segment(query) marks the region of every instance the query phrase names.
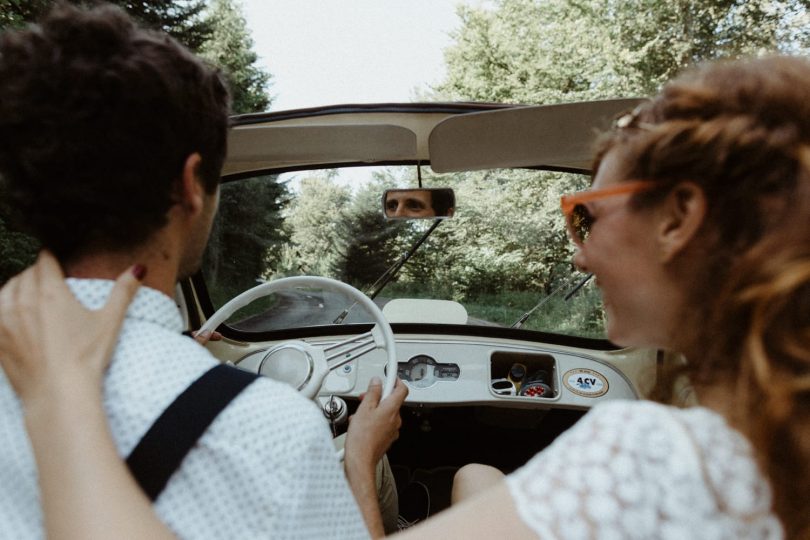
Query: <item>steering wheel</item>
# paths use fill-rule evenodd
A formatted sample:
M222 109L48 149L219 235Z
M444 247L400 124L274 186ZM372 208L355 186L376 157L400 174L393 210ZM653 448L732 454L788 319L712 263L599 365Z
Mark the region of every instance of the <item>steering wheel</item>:
M210 317L200 329L200 333L212 331L237 311L257 299L282 290L298 287L309 287L342 293L365 308L373 317L375 324L370 331L321 348L300 340L286 342L272 348L263 358L259 367L259 373L290 384L308 398L313 399L317 394L328 372L336 369L378 348L385 349L388 358L382 398L388 397L395 385L398 369L393 332L381 310L361 291L340 281L316 276L300 276L281 279L261 284L240 294L225 304Z

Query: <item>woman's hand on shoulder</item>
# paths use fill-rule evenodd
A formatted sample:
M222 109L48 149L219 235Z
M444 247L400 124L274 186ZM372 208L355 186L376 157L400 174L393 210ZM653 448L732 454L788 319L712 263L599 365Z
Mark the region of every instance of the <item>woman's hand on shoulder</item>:
M105 306L98 310L89 310L79 303L64 281L64 275L56 259L44 250L33 265L9 281L0 291L0 364L11 384L24 403L46 396L54 389L54 385L67 384L89 384L89 388L101 389L101 380L109 364L127 308L138 289L145 273L145 267L137 265L129 268L119 276Z

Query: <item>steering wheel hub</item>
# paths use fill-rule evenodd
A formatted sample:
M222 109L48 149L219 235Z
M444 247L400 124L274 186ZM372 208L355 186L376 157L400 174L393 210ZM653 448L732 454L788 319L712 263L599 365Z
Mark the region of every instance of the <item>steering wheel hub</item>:
M262 358L258 368L258 373L276 380L285 382L300 391L311 379L314 369L314 359L310 346L302 342L292 341L284 343L273 348Z

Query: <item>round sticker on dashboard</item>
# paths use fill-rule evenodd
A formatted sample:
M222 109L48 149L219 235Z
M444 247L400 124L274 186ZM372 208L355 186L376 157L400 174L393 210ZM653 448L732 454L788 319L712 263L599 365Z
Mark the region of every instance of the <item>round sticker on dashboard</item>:
M563 383L567 389L580 396L592 398L601 396L607 393L609 386L605 377L599 373L591 370L579 368L567 371L563 376Z

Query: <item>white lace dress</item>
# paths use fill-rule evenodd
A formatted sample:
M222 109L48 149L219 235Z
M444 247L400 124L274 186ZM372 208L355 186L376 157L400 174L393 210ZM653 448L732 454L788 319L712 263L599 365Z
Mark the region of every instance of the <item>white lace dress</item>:
M598 405L545 450L507 478L508 486L522 520L543 539L780 539L784 536L780 523L772 512L770 487L754 461L750 444L742 435L729 427L721 416L705 408L679 409L645 401L614 401Z

